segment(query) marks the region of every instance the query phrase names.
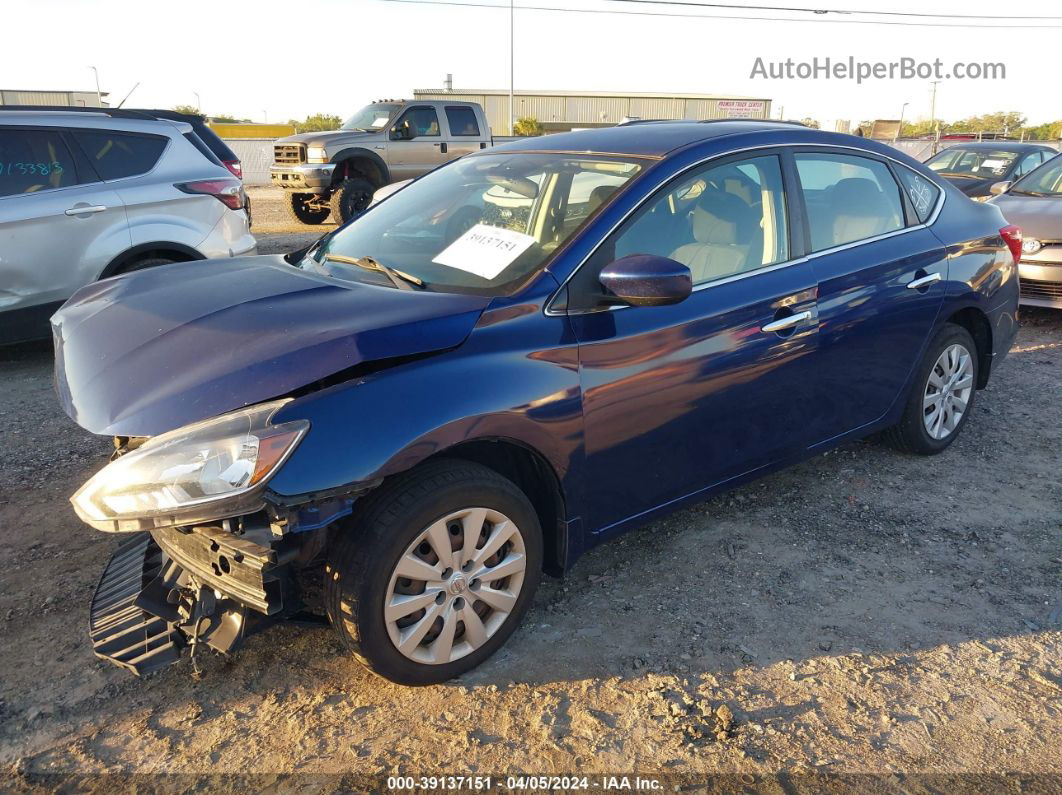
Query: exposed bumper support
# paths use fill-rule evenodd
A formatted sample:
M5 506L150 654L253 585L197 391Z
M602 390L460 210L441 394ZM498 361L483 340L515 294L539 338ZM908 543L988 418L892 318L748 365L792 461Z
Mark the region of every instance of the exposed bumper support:
M184 648L202 642L223 653L235 649L249 632L258 631L302 606L297 598L284 599L282 581L273 570L272 550L245 541L239 553L241 539L235 538L236 546L224 545L210 534L188 534L192 541L168 539L165 549L147 532L134 534L120 544L101 577L91 604L89 632L96 655L140 675L152 672L177 661ZM200 571L203 559L213 554L215 566L221 554L242 558L229 564L230 571L208 578ZM166 549L177 551L192 564L186 569Z

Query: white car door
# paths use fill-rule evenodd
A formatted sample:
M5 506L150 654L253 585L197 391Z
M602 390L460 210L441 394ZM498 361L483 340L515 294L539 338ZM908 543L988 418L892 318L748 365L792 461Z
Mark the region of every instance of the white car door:
M97 279L110 260L130 246L130 238L124 206L116 191L79 170L63 132L56 128L4 127L0 131L0 313L37 308L46 318L50 308L64 301L78 288Z

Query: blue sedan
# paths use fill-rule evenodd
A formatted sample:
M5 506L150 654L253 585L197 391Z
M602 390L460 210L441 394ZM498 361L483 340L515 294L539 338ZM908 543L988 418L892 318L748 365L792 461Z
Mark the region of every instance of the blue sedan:
M82 289L53 317L58 394L68 414L91 432L115 437L114 459L71 497L76 513L90 526L123 538L92 601L90 634L97 655L141 674L206 645L224 653L252 632L302 612L326 617L349 650L374 672L405 685L440 682L482 663L506 641L526 613L542 572L561 574L592 546L669 512L851 440L879 432L901 450L929 456L947 448L970 420L974 401L1017 334L1019 231L993 205L973 203L923 165L882 144L779 122L649 122L529 139L461 158L411 183L305 250L289 255L190 263L108 279Z

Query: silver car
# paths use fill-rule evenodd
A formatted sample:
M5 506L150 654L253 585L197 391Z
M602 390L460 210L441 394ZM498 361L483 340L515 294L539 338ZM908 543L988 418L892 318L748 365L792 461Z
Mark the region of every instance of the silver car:
M1026 305L1057 308L1062 308L1062 154L1055 157L1015 182L1000 182L992 186L993 197L990 201L998 207L1009 222L1022 228L1023 234L1022 254L1019 265L1020 289L1020 302Z
M256 241L249 231L244 186L215 157L187 123L155 119L133 111L67 112L0 109L0 344L48 336L48 317L79 287L99 279L172 262L255 254Z

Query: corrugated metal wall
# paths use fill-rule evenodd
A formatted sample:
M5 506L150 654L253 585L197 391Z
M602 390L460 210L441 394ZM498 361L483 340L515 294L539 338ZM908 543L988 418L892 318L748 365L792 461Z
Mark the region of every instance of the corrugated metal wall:
M68 92L11 91L0 92L3 99L3 104L20 105L45 105L66 106L70 104L70 96Z
M16 105L94 107L100 107L96 92L38 91L15 90L0 90L0 104Z
M727 117L727 113L718 104L726 99L655 96L606 96L582 94L556 95L517 92L514 97L514 117L531 116L547 126L560 127L577 127L587 125L616 124L626 117L666 119L693 119L698 120ZM469 92L450 92L431 90L415 90L414 94L417 99L448 99L476 102L483 106L493 133L497 135L510 135L508 94L480 94ZM770 118L771 101L763 99L761 118Z

